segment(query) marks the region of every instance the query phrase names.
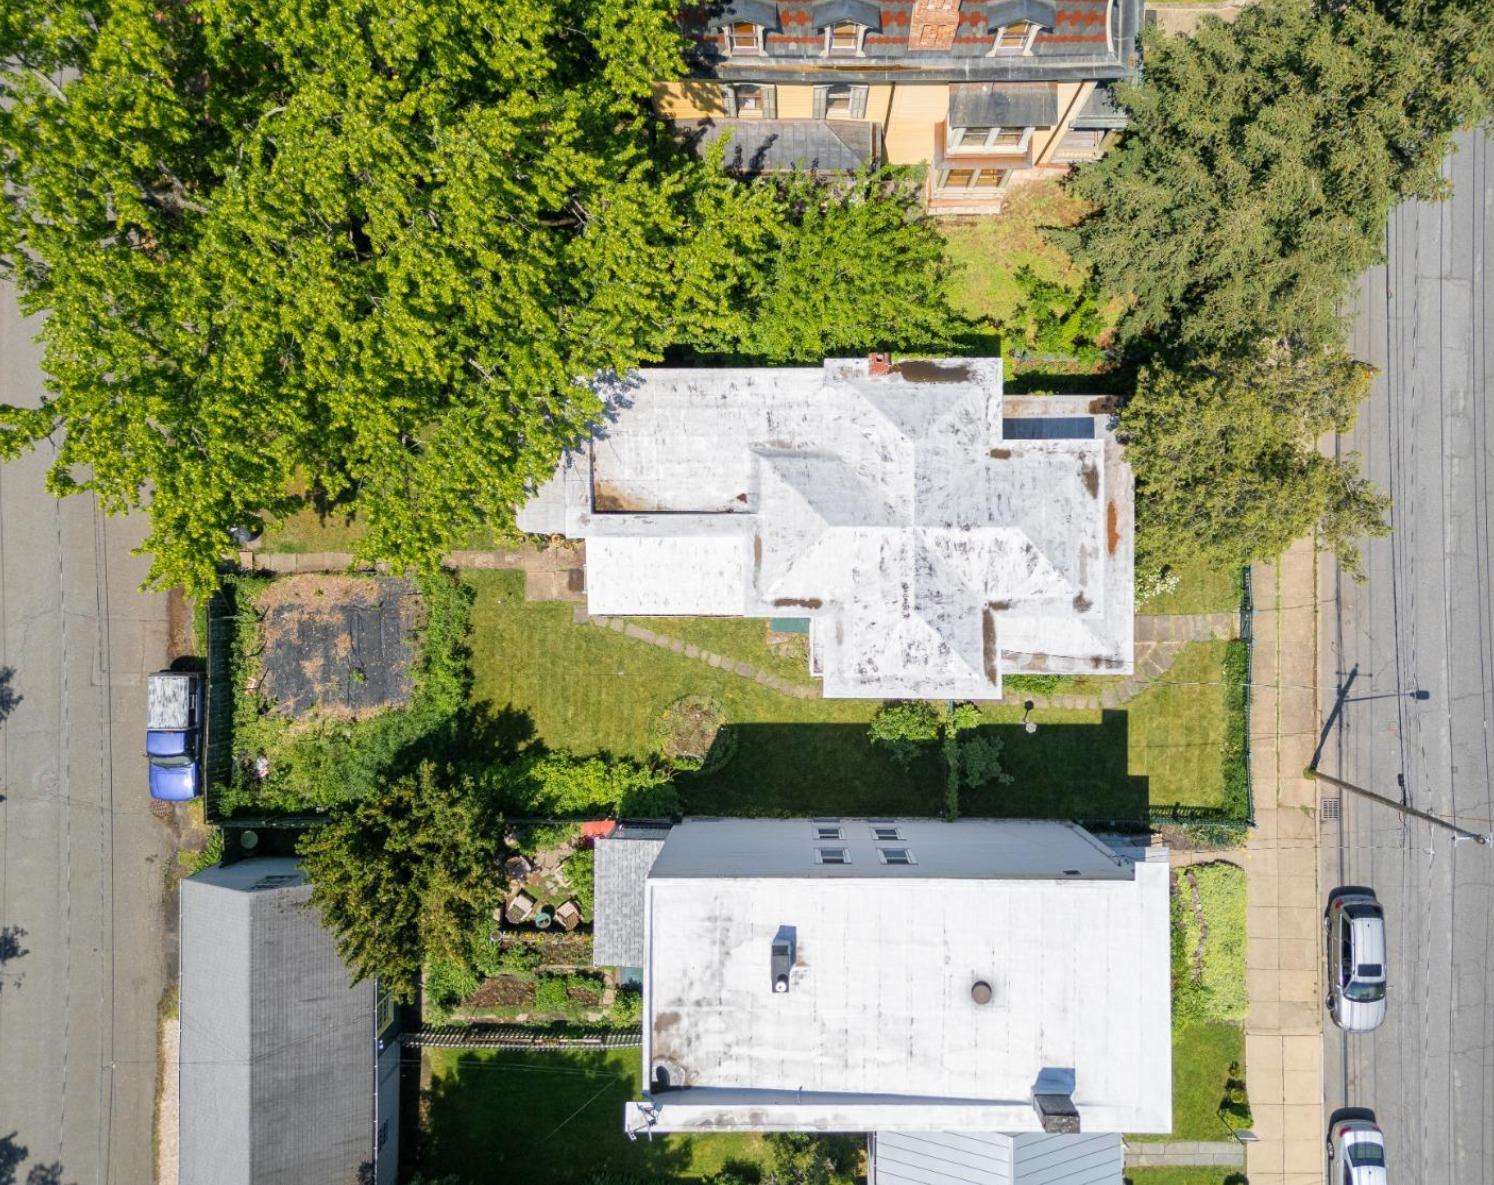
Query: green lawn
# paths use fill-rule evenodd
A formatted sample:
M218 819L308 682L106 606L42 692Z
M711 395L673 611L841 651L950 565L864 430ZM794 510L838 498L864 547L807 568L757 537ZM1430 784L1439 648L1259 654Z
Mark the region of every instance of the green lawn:
M629 1174L650 1182L698 1181L736 1162L752 1168L741 1175L756 1179L769 1157L769 1147L761 1134L724 1134L629 1141L622 1128L623 1104L641 1095L641 1068L639 1051L528 1053L441 1050L427 1052L431 1086L423 1108L421 1171L427 1176L454 1175L467 1185L585 1185L595 1173Z
M1083 205L1067 195L1056 182L1023 186L1012 192L1001 215L951 220L939 226L947 241L947 255L951 262L950 297L956 308L967 315L999 323L1009 318L1023 299L1014 277L1019 268L1030 265L1042 278L1055 280L1075 278L1076 270L1066 253L1049 239L1042 227L1072 224L1082 214Z
M1181 1140L1216 1140L1229 1138L1229 1129L1219 1115L1219 1108L1224 1096L1231 1063L1244 1064L1244 1039L1242 1027L1235 1023L1219 1021L1188 1024L1175 1032L1173 1060L1173 1138Z
M1129 731L1130 773L1148 779L1150 801L1159 806L1224 806L1225 790L1221 753L1226 733L1226 704L1223 676L1226 641L1209 641L1186 645L1161 680L1140 692L1126 705L1131 722Z
M938 814L942 812L943 772L932 757L904 772L868 742L865 727L878 704L869 701L798 699L606 629L573 623L570 604L524 602L522 573L499 571L466 574L475 594L472 610L473 696L479 711L500 720L510 738L536 738L550 747L642 758L649 756L654 720L665 707L686 695L703 694L719 700L738 743L736 757L717 774L680 780L684 806L693 813L773 815L814 814ZM1021 729L1021 700L986 707L987 735L1003 743L1003 764L1014 782L964 794L964 811L971 815L1072 816L1094 819L1139 819L1151 804L1217 805L1221 797L1217 738L1222 735L1223 702L1218 667L1222 643L1186 647L1177 668L1192 686L1149 688L1122 711L1040 709L1036 734ZM732 644L742 660L763 666L772 660L760 633L753 653L749 630L737 630ZM703 622L713 632L726 623Z
M1178 586L1172 591L1154 596L1138 605L1138 612L1157 615L1238 612L1241 599L1240 573L1236 570L1212 568L1198 560L1174 570L1179 577Z

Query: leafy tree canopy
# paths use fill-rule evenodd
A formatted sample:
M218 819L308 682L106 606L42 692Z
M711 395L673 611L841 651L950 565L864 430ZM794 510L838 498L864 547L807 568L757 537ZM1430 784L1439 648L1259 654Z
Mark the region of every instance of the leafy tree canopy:
M302 490L349 503L368 526L364 555L426 564L481 519L504 524L528 483L541 479L599 408L577 377L659 358L667 344L723 332L744 267L772 224L771 195L678 154L643 118L649 83L681 71L675 0L272 0L180 0L93 5L71 0L9 0L0 24L0 178L6 185L0 268L17 279L25 309L49 314L43 333L51 396L41 409L0 408L0 455L13 455L60 429L65 433L49 485L58 493L91 488L110 513L149 503L153 581L204 589L233 524L290 510Z
M1300 355L1284 349L1255 362L1213 357L1177 369L1159 364L1144 370L1122 423L1129 437L1128 456L1146 496L1137 499L1139 564L1157 568L1198 558L1220 568L1238 567L1279 554L1295 539L1316 530L1324 546L1337 552L1350 571L1358 570L1353 539L1384 533L1388 502L1356 473L1355 458L1337 459L1319 454L1315 442L1326 431L1347 431L1370 379L1370 370L1338 350Z
M442 779L428 763L414 775L396 780L377 794L333 809L326 823L305 835L299 848L312 890L311 901L336 937L339 951L357 981L375 976L398 1000L412 1000L427 958L471 971L470 934L503 898L499 870L502 824L470 779Z
M1401 196L1439 193L1439 170L1452 131L1487 114L1493 89L1494 29L1486 8L1459 0L1377 6L1362 0L1318 7L1303 0L1261 0L1229 25L1206 20L1192 38L1148 35L1145 81L1120 90L1132 122L1121 143L1101 160L1080 170L1073 189L1097 207L1066 240L1090 261L1107 290L1134 298L1123 329L1133 335L1154 334L1192 349L1251 349L1263 340L1329 345L1341 339L1340 309L1348 285L1380 251L1386 214Z

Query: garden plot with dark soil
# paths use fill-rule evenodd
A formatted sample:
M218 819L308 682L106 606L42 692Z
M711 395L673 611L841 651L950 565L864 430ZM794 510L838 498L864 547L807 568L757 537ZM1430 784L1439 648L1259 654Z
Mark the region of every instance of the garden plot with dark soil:
M312 716L357 719L410 702L413 686L414 638L425 622L424 604L412 582L396 578L309 574L275 580L255 598L261 618L260 690L280 714L293 720Z

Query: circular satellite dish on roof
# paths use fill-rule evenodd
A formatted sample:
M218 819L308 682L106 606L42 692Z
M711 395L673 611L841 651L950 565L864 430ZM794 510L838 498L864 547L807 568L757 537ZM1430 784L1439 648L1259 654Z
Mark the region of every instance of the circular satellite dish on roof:
M990 984L983 980L976 980L971 987L971 998L978 1005L986 1005L993 999L993 991Z

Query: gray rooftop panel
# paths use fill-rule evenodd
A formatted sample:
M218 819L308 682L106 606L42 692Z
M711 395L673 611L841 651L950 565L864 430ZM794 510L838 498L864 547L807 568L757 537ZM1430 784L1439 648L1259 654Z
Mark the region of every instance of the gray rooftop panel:
M873 1142L874 1151L868 1177L869 1185L1122 1185L1124 1155L1122 1137L1117 1133L1058 1135L1043 1133L913 1133L877 1132Z
M644 884L650 869L664 844L668 830L636 830L625 826L607 837L595 840L595 865L593 963L598 966L641 967L644 962Z
M811 119L776 120L724 118L674 121L674 128L691 152L702 153L705 148L726 136L725 168L736 173L755 174L803 169L819 172L853 171L876 158L876 125L863 121Z
M1117 101L1113 84L1103 82L1095 87L1072 123L1073 128L1079 130L1107 130L1125 128L1129 122L1129 115Z
M1050 83L967 83L952 86L950 92L949 126L954 127L1053 127L1057 121L1057 102L1056 87Z
M316 912L304 908L311 894L292 859L256 859L201 872L181 885L181 1185L355 1185L372 1158L375 1055L373 985L348 987L348 974Z

